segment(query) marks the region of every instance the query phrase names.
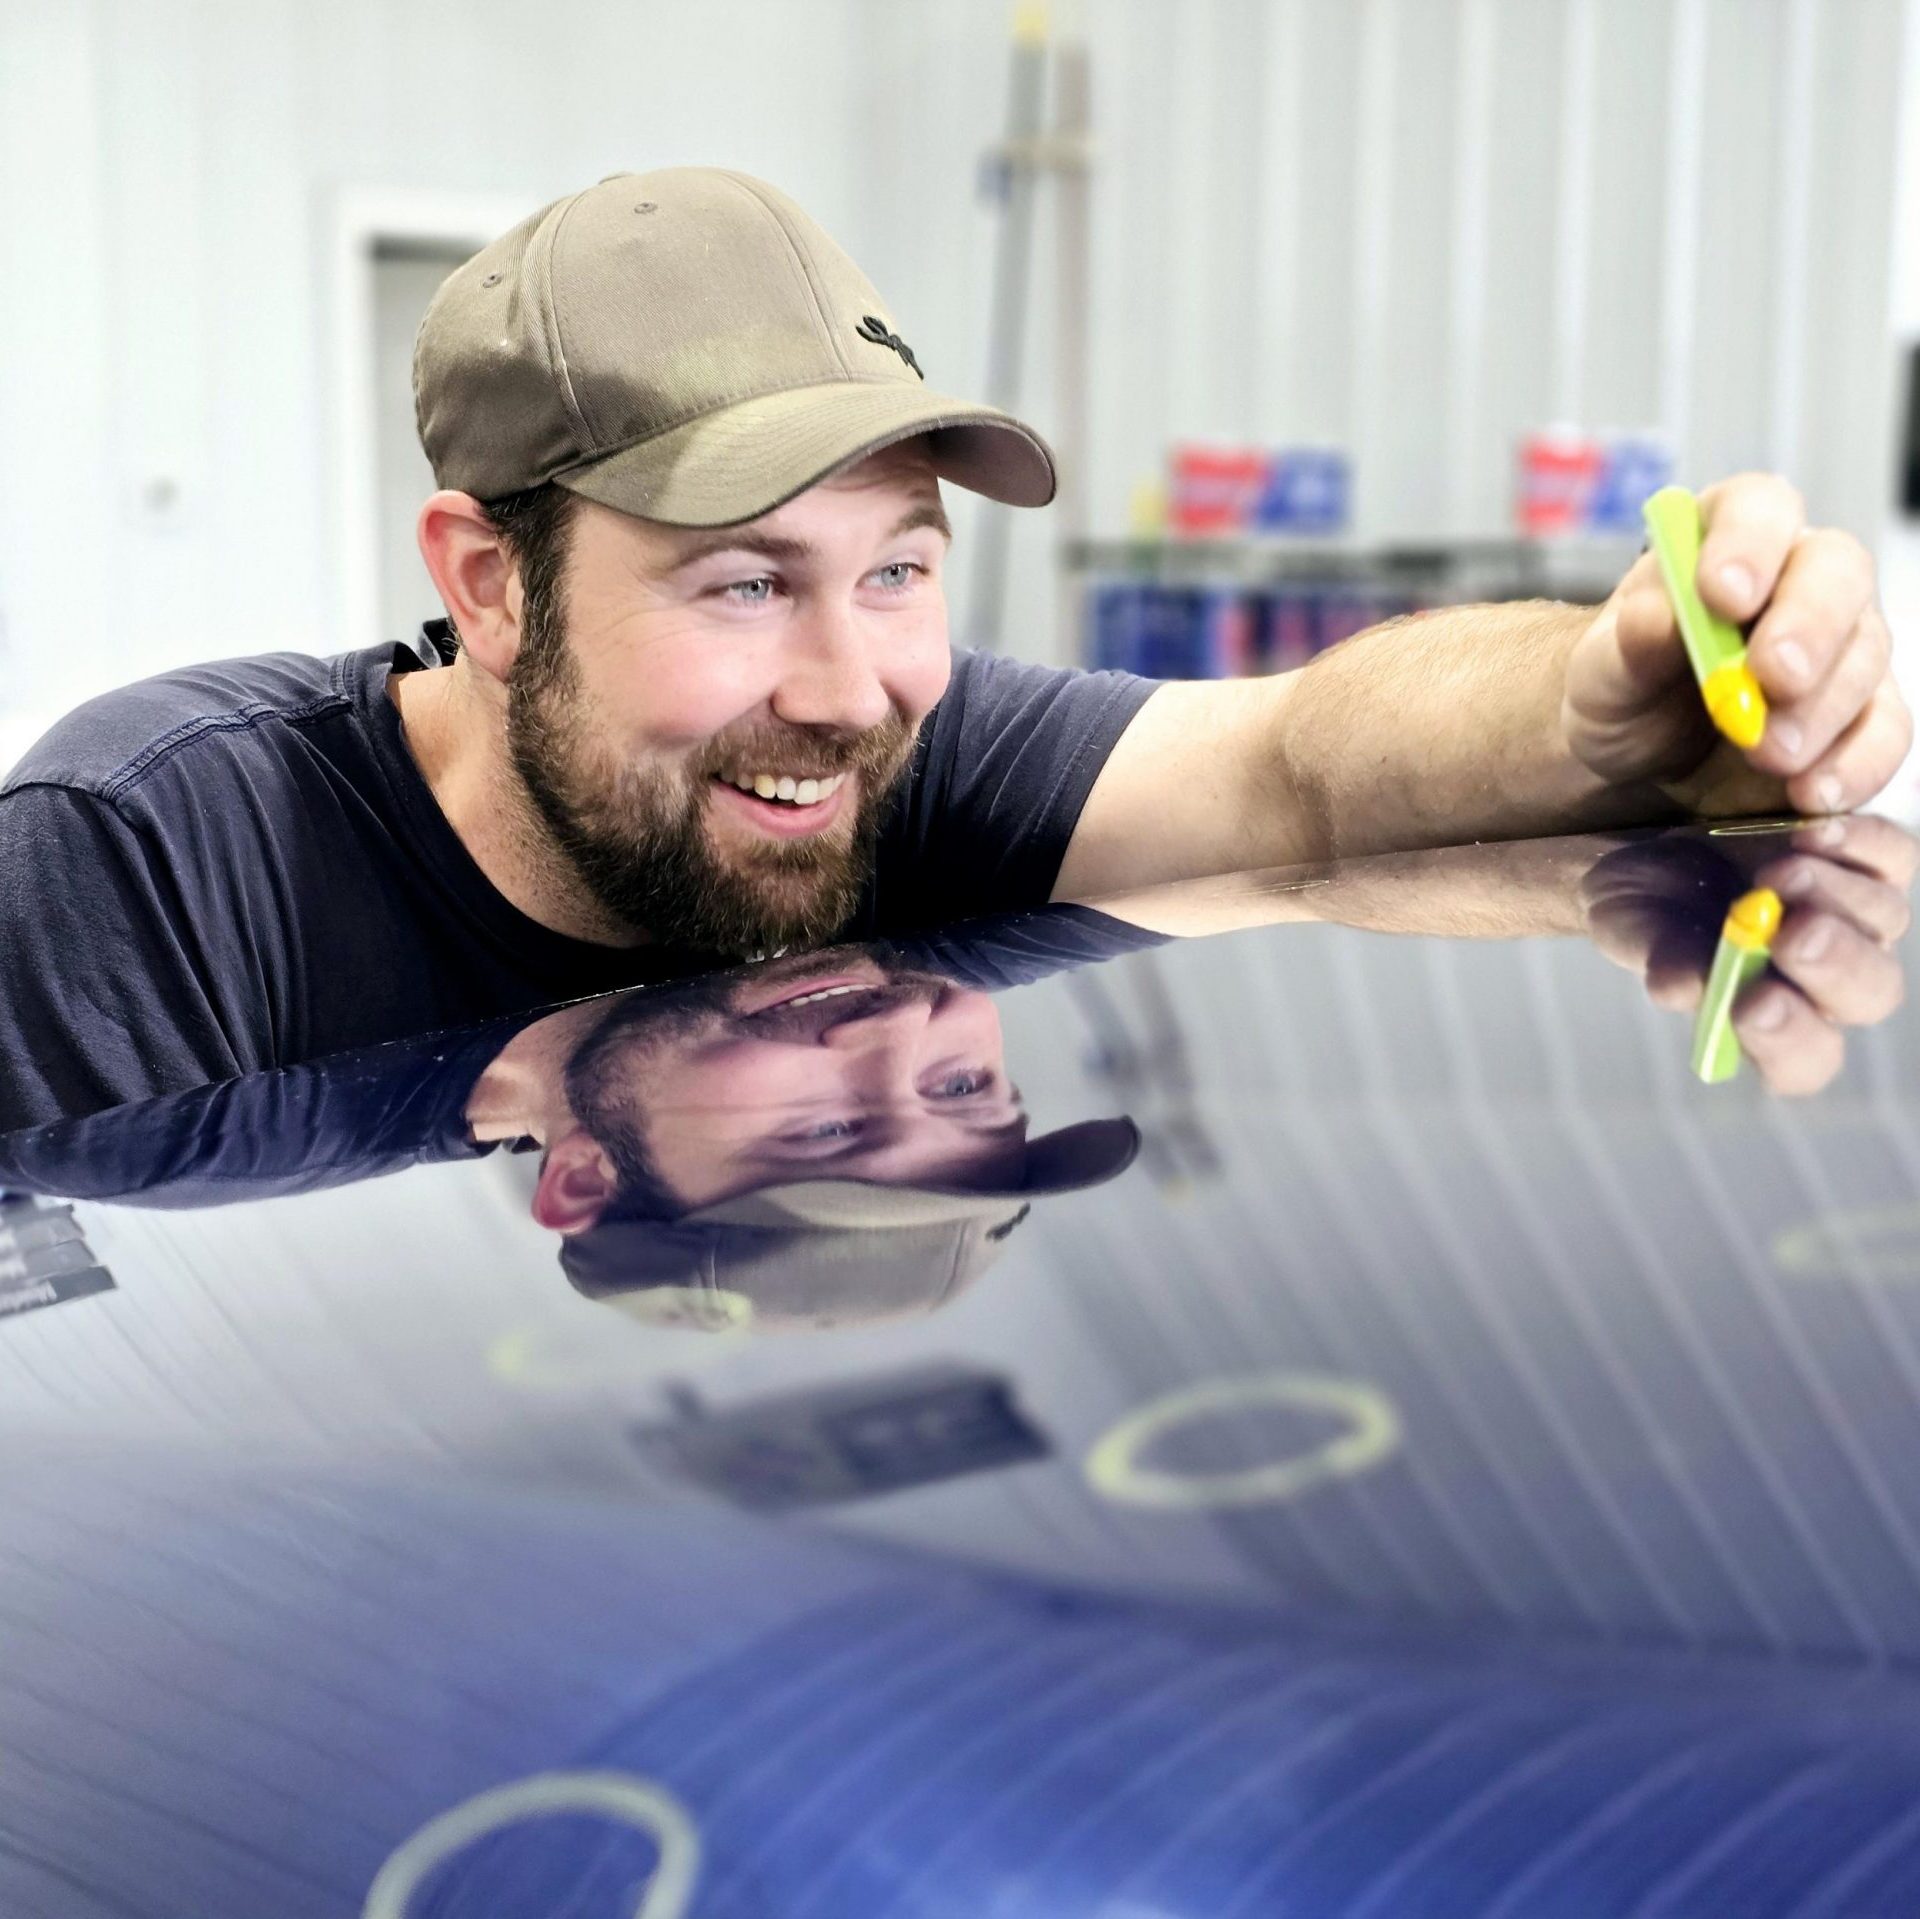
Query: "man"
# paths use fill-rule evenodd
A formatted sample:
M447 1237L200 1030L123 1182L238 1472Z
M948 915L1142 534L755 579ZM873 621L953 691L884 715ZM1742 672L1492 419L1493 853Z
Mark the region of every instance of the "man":
M1862 818L1771 833L1561 836L1339 862L1276 886L1255 875L1152 889L1121 903L1129 919L1064 904L905 946L839 947L241 1079L0 1138L0 1201L8 1190L190 1210L345 1185L500 1149L540 1151L529 1211L559 1238L561 1268L577 1290L654 1324L817 1328L934 1308L983 1273L1036 1199L1112 1180L1132 1162L1141 1136L1130 1118L1084 1121L1034 1139L1004 1056L1000 1017L987 992L1158 946L1166 937L1299 920L1471 939L1585 934L1670 1007L1696 1001L1729 900L1758 883L1845 920L1862 939L1768 984L1746 1049L1772 1092L1811 1093L1840 1070L1843 1026L1874 1024L1900 1001L1901 967L1891 948L1905 928L1920 843L1887 821ZM1768 997L1788 1003L1777 1021L1764 1018Z
M813 1327L929 1310L955 1296L990 1266L1036 1199L1104 1184L1133 1163L1140 1135L1128 1118L1090 1119L1035 1138L1006 1064L998 1009L981 987L1139 949L1139 932L1078 908L1059 908L1037 934L1025 925L914 948L842 947L561 1008L544 1016L228 1082L0 1138L0 1199L9 1190L177 1209L205 1208L333 1187L508 1147L539 1150L530 1214L559 1239L561 1268L578 1291L658 1324Z
M440 486L419 515L419 545L448 611L419 648L235 661L163 676L84 707L31 752L0 792L0 1127L659 976L695 953L750 953L1230 870L1341 854L1766 807L1855 808L1889 779L1911 739L1865 550L1843 533L1809 531L1785 482L1756 476L1709 489L1700 585L1711 606L1753 627L1753 665L1775 706L1766 737L1745 757L1714 740L1649 561L1638 564L1600 613L1548 605L1452 610L1365 636L1299 672L1265 681L1167 685L949 654L940 578L947 539L939 480L1031 507L1052 497L1052 458L1030 428L933 391L873 287L795 204L745 175L691 168L612 179L541 211L456 271L433 301L415 351L420 431Z

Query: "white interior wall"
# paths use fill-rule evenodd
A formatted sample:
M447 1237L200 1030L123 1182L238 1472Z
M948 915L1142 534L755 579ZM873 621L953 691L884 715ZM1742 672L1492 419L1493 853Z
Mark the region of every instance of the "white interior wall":
M688 160L733 164L775 179L843 230L863 156L837 130L855 118L852 0L550 1L438 0L59 0L58 5L0 7L0 236L7 279L0 326L0 760L44 717L112 684L189 660L277 647L328 650L379 636L339 632L340 580L334 517L330 244L339 197L379 189L485 195L532 205L617 170Z
M1889 500L1892 410L1886 331L1903 0L1294 0L1098 0L1077 10L1093 50L1096 141L1090 493L1096 527L1121 530L1135 483L1157 476L1171 439L1336 443L1355 454L1357 531L1365 539L1507 530L1516 437L1553 422L1668 433L1693 481L1765 464L1784 446L1818 516L1879 536ZM974 0L865 1L882 57L863 96L875 145L902 163L869 171L863 230L876 234L895 304L947 354L977 366L985 245L965 157L1001 111L1006 51ZM1044 609L1048 529L1036 519L1015 540L1015 609ZM1048 424L1054 316L1043 284L1035 303L1030 412ZM1795 102L1803 113L1805 163L1797 194L1781 176ZM1057 642L1013 618L1008 644L1037 652Z
M1514 435L1569 411L1590 426L1669 426L1691 479L1763 462L1785 445L1817 515L1879 534L1888 497L1893 410L1888 325L1903 0L1088 0L1096 127L1089 496L1096 526L1114 532L1176 437L1333 442L1355 451L1362 536L1503 530ZM976 161L1005 112L1007 14L985 0L555 0L534 12L505 1L67 0L0 11L0 226L8 283L0 330L0 758L40 718L103 686L192 658L277 645L329 649L378 636L342 630L328 238L343 193L466 193L534 203L622 167L712 159L767 174L805 201L870 268L935 381L967 390L980 380L994 222L975 191ZM1023 516L1015 542L1008 645L1055 654L1046 516ZM1041 210L1026 412L1052 420L1051 222ZM1781 191L1796 124L1809 162L1799 193Z

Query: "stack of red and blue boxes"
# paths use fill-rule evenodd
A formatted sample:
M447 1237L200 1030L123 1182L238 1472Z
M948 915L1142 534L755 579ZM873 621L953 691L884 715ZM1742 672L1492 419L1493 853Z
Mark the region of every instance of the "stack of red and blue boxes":
M1158 545L1147 550L1156 572L1096 580L1087 593L1085 651L1088 664L1162 678L1210 678L1289 670L1349 636L1413 608L1412 597L1341 578L1337 566L1316 577L1295 570L1299 558L1276 546L1274 572L1290 576L1264 580L1160 578ZM1168 523L1177 540L1196 543L1190 554L1172 553L1177 573L1203 558L1203 542L1278 537L1333 539L1345 531L1349 518L1350 470L1344 454L1324 449L1261 450L1190 446L1177 449L1172 460ZM1258 548L1244 550L1252 570L1259 572Z
M1645 500L1674 479L1674 461L1669 447L1654 435L1621 433L1594 435L1561 428L1532 433L1520 442L1515 512L1518 531L1530 537L1641 537L1641 510Z

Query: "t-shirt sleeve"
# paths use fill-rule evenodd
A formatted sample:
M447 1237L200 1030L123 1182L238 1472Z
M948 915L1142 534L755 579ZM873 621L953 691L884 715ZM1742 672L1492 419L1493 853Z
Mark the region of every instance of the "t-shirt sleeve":
M1169 943L1169 936L1142 928L1088 907L1065 904L935 931L897 944L903 962L990 993L1042 981L1057 974L1107 962Z
M16 1129L234 1076L246 1066L237 1058L182 937L193 919L148 840L109 803L62 784L26 784L0 794L0 1131Z
M888 841L880 916L887 932L1036 907L1047 903L1087 797L1111 750L1159 683L1124 673L1051 668L996 655L956 652L949 688L924 725L906 800Z

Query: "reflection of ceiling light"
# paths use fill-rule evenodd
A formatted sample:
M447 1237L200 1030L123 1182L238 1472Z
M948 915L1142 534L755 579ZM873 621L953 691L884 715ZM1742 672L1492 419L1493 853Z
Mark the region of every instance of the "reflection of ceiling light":
M485 1791L439 1815L409 1838L385 1863L369 1892L363 1919L404 1919L416 1889L447 1861L474 1844L517 1822L563 1814L589 1814L625 1824L655 1840L659 1857L633 1919L680 1919L690 1904L699 1872L702 1848L698 1827L688 1809L672 1792L654 1780L617 1770L542 1773Z
M1396 1409L1383 1393L1366 1382L1286 1372L1210 1380L1174 1391L1133 1412L1110 1429L1088 1453L1084 1473L1094 1489L1117 1503L1169 1510L1199 1510L1283 1502L1326 1483L1370 1470L1399 1450L1402 1428ZM1272 1407L1330 1414L1344 1420L1346 1430L1298 1455L1240 1471L1196 1473L1157 1469L1138 1463L1147 1448L1177 1428L1202 1419Z
M1920 1281L1920 1202L1890 1206L1835 1210L1779 1232L1773 1243L1774 1260L1781 1271L1794 1277L1816 1279L1856 1279L1889 1282Z

